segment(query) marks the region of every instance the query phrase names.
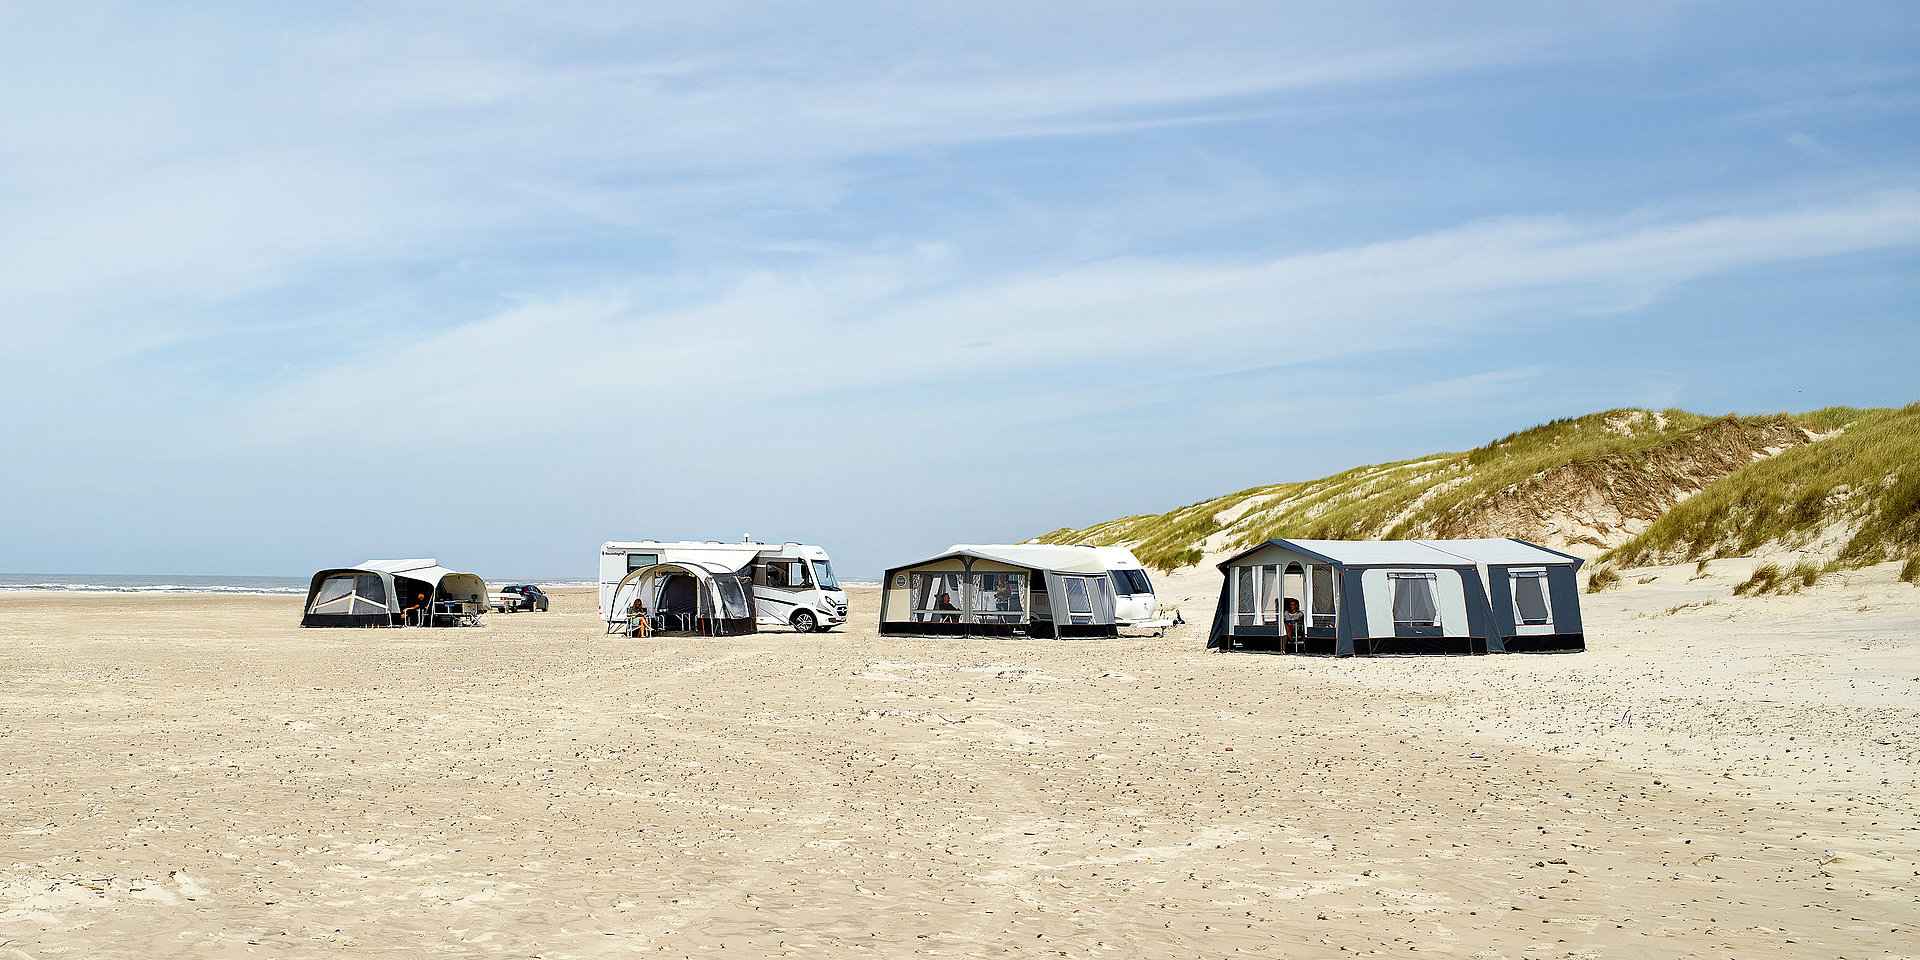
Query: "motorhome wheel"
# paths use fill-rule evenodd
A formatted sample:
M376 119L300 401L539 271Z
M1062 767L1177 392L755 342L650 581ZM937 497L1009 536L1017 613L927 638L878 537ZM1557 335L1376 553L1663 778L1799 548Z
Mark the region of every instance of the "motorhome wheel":
M803 633L809 633L814 632L817 626L817 621L813 614L804 610L795 613L790 623L796 632Z

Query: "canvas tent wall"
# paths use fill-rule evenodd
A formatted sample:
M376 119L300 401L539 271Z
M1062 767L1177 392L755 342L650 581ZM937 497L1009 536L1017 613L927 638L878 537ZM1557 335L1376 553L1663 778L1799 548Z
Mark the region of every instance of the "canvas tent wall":
M1286 598L1296 599L1305 617L1297 652L1341 655L1577 651L1585 648L1575 573L1582 560L1523 541L1494 539L1398 541L1273 540L1221 562L1223 582L1209 639L1210 649L1279 650L1286 648L1282 612Z
M307 627L405 626L407 609L423 594L429 613L418 621L423 625L447 625L452 617L431 615L435 604L457 604L474 616L487 605L487 586L479 576L442 567L435 558L395 560L368 560L356 566L318 571L312 578L301 625Z
M608 632L639 633L643 627L650 634L713 636L729 636L756 633L756 617L750 572L733 570L721 563L684 562L655 564L632 570L615 585L607 617Z
M883 580L880 632L885 635L1028 636L1087 637L1117 635L1114 595L1105 567L1090 548L1049 545L961 545L935 557L888 570Z

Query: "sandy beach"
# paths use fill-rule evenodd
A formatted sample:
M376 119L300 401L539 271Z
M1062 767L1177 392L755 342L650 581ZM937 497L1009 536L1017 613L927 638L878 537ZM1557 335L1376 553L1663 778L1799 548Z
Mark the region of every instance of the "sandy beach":
M602 636L591 589L558 591L551 614L494 615L475 630L299 630L299 598L0 593L0 797L0 957L1225 957L1908 957L1920 954L1915 905L1920 684L1920 590L1895 581L1893 564L1840 575L1797 597L1733 598L1741 562L1724 560L1700 577L1692 565L1629 572L1622 590L1586 597L1589 652L1577 655L1353 660L1207 653L1202 646L1217 576L1192 573L1163 587L1193 622L1164 636L1064 642L877 638L875 590L852 590L853 628L827 635L637 640Z

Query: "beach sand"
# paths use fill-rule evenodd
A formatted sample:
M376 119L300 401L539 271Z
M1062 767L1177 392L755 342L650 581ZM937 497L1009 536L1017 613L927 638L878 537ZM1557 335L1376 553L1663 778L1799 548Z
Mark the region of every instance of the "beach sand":
M558 591L551 614L493 615L477 630L299 630L299 598L0 594L0 958L428 956L1003 957L1906 957L1920 952L1916 929L1916 747L1920 742L1920 590L1895 581L1891 565L1848 574L1796 597L1732 598L1739 562L1629 572L1622 590L1585 598L1591 651L1577 655L1348 660L1204 652L1216 578L1199 573L1165 583L1192 623L1161 638L1078 641L877 638L875 590L852 590L853 628L826 635L637 640L602 636L591 590Z

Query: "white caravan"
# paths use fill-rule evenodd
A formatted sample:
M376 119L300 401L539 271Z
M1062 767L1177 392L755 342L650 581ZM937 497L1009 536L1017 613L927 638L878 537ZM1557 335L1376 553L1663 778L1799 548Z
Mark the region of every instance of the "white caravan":
M744 573L750 567L758 626L789 626L800 632L825 631L847 620L847 599L833 572L829 556L822 547L791 542L776 545L756 542L645 541L611 541L603 544L600 557L599 606L601 617L606 619L616 586L629 572L658 563L705 563Z
M1173 625L1173 621L1160 615L1156 595L1145 568L1126 547L1092 547L1096 556L1107 570L1115 597L1115 621L1117 625L1147 629L1162 630Z

